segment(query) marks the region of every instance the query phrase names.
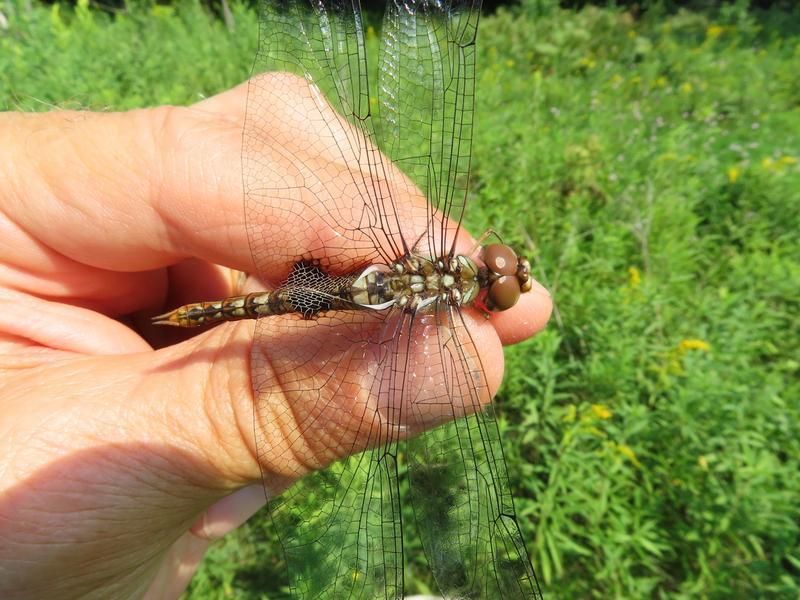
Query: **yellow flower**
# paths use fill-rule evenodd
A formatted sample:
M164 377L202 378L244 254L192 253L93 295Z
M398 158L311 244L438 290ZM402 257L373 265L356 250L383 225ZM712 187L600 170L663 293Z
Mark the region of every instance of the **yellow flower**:
M603 404L592 404L591 407L592 411L597 418L602 419L608 419L613 416L613 412Z
M621 83L623 81L623 77L622 76L618 74L614 74L611 79L612 83L616 85L617 84Z
M774 162L772 158L770 157L766 157L762 159L761 164L762 167L767 170L774 170Z
M731 166L727 171L727 176L730 183L734 183L738 180L740 172L739 168L735 166Z
M708 461L706 457L702 455L698 458L698 464L703 471L708 471L709 467Z
M655 80L655 85L658 87L665 87L667 83L667 79L665 77L661 76Z
M641 274L637 267L632 266L628 268L629 278L629 285L632 287L638 287L641 283Z
M785 165L794 165L798 163L798 159L792 156L782 156L779 160L779 162Z
M684 339L679 343L678 347L679 351L684 352L691 350L699 350L705 352L710 352L710 344L704 340L696 339Z
M641 83L642 78L638 75L637 75L633 77L632 77L630 81L631 84L636 85L640 83Z
M715 39L719 37L724 31L724 27L717 25L713 25L713 24L707 27L706 34L707 38L711 39Z
M506 67L510 68L514 67L515 63L514 60L510 59L507 59L505 63Z
M682 84L680 88L682 92L687 94L692 92L693 90L693 86L690 82L686 82Z
M624 444L616 444L616 449L624 456L629 460L637 467L641 468L641 464L638 459L634 451L628 446Z

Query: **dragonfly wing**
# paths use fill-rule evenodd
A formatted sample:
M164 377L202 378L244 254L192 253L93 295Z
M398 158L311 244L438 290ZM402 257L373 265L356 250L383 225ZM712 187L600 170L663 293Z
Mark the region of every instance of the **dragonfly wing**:
M260 44L249 87L243 144L243 167L248 234L259 275L269 281L286 273L275 265L289 264L300 256L318 259L324 269L347 273L369 263L389 264L407 253L403 235L413 223L425 224L413 211L424 213L425 200L416 192L417 204L405 200L397 206L387 184L391 166L378 149L375 135L366 47L367 43L359 3L340 0L261 0L260 5ZM275 221L285 226L276 233Z
M337 313L307 322L292 315L256 321L259 341L268 343L254 344L252 352L253 385L257 401L255 409L256 445L268 495L277 481L301 479L282 493L270 498L269 509L288 563L293 596L301 598L396 598L402 596L403 562L396 447L398 427L394 427L388 406L395 369L396 346L406 318L400 310L385 314ZM351 456L327 468L319 470L341 456Z
M305 598L394 598L402 595L402 542L396 464L397 428L390 424L387 409L398 330L406 317L400 312L329 313L307 321L293 314L258 320L250 359L255 401L255 437L272 516L286 554L294 595ZM329 275L349 273L367 264L389 264L407 252L400 226L401 214L388 190L385 160L376 146L371 107L365 33L358 2L335 0L263 0L260 4L259 48L249 86L243 143L243 171L246 224L255 266L262 281L280 284L299 260L311 261ZM299 482L280 494L281 483L301 478ZM341 456L353 456L320 471ZM414 221L402 214L404 224Z
M388 0L383 22L378 71L379 136L381 148L413 181L429 199L427 237L421 251L438 256L445 256L454 242L466 205L471 153L475 87L475 43L482 0ZM393 182L393 188L402 188L403 181Z
M424 433L408 441L408 469L415 516L428 560L440 590L446 597L465 598L541 599L541 594L521 533L514 506L498 429L478 353L460 312L444 305L437 314L436 338L439 354L430 360L427 376L442 381L435 393L426 392L409 398L412 421L433 411L448 412L454 423Z

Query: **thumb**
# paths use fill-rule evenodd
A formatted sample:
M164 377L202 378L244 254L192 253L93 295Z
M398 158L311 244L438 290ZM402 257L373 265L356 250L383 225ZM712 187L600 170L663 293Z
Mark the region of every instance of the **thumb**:
M113 588L107 596L139 596L156 574L176 543L209 508L235 490L257 482L260 474L252 449L252 399L248 363L251 330L239 324L219 328L164 350L124 355L64 358L17 371L3 382L3 432L0 438L0 469L5 475L0 496L0 564L16 564L11 589L28 590L30 597L42 597L56 580L66 595L82 595L89 590ZM212 537L221 509L211 509L209 522L196 528L198 535ZM42 568L48 569L48 582L41 579Z

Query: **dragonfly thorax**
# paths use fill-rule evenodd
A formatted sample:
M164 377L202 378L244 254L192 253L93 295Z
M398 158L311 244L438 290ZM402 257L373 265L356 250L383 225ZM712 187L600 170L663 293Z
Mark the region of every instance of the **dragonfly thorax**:
M352 286L352 300L357 304L366 308L383 309L395 306L412 310L421 310L440 302L457 307L465 306L476 302L480 308L490 311L500 311L508 309L516 303L521 293L530 290L529 272L530 268L527 260L517 256L511 248L502 244L492 244L481 249L479 262L466 255L455 255L445 259L433 259L418 255L412 255L396 262L387 269L376 266L370 267L361 273Z
M422 310L439 302L445 303L460 307L472 303L477 297L481 288L478 276L479 268L475 261L468 257L459 255L446 260L437 260L417 255L413 255L393 264L387 269L376 266L370 267L363 271L352 287L353 301L366 308L382 309L394 306L411 310Z

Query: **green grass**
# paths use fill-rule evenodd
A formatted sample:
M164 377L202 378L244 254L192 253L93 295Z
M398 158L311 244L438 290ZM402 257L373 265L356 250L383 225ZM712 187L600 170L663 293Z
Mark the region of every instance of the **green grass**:
M535 259L534 274L553 290L557 311L544 334L507 351L507 376L497 402L517 505L547 598L797 597L800 593L800 79L800 17L789 13L754 13L737 4L717 13L650 14L638 20L619 10L538 11L532 2L485 18L480 28L477 119L469 227L477 233L490 224ZM162 103L190 103L246 78L255 50L256 20L252 10L234 4L234 31L191 2L165 7L142 5L113 17L88 9L0 4L11 26L0 32L0 103L7 109L44 110L53 105L111 110ZM282 567L265 517L216 545L193 583L192 597L278 597ZM427 582L413 575L412 584L422 590Z

